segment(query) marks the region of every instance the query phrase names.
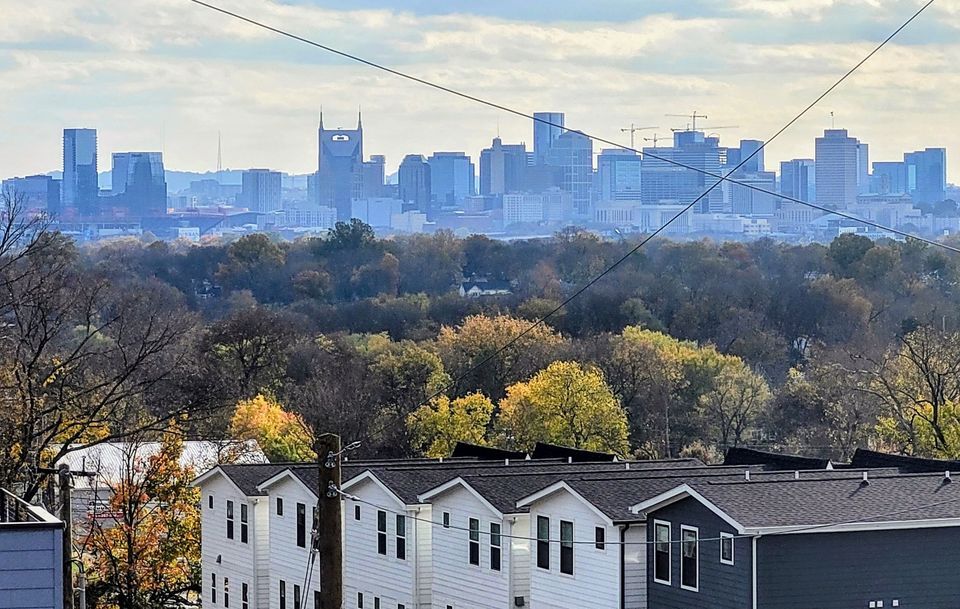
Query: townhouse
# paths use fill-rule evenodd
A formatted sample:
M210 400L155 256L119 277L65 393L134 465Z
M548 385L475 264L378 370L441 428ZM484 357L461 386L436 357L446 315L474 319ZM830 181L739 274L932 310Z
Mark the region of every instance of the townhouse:
M447 460L372 461L344 464L344 607L361 609L612 608L635 609L701 606L774 609L850 607L932 607L960 597L960 580L954 573L960 547L960 492L947 473L905 474L898 468L781 471L764 462L710 468L694 460L628 462L579 460L592 456L552 452L549 459L518 459L489 451ZM220 466L197 479L204 495L203 530L204 608L312 609L320 583L312 562L313 514L318 476L315 464ZM240 536L240 505L246 505L246 536Z

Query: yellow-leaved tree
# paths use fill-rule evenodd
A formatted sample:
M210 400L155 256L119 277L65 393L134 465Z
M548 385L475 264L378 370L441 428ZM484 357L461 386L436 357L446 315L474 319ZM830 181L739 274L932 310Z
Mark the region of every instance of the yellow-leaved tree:
M485 446L487 432L494 409L494 404L485 396L475 393L452 400L445 396L440 396L422 406L409 416L408 424L414 448L424 453L427 457L436 458L450 456L458 441Z
M312 435L299 415L284 410L281 404L271 397L259 394L253 398L238 402L230 427L231 437L236 440L256 440L267 457L272 461L311 461L316 459Z
M497 423L498 439L502 446L520 450L529 450L539 441L596 451L609 452L625 455L629 452L627 414L606 384L602 371L593 367L585 367L575 362L553 362L528 381L514 384L507 389L507 395L500 403L500 413Z

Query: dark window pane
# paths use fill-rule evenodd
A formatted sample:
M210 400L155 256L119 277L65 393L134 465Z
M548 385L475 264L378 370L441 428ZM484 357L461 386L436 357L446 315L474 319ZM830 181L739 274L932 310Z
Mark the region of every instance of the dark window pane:
M560 569L561 573L572 575L574 571L574 546L573 542L574 538L574 526L572 522L564 521L560 521Z
M596 549L601 550L605 549L605 527L596 527L595 532L595 545Z
M550 525L549 517L538 516L537 521L537 567L544 569L550 569L550 547L549 543Z
M696 531L686 529L682 531L681 556L681 585L691 588L698 588L698 537Z
M276 499L276 514L279 516L283 516L283 499L279 497L277 498Z
M298 547L306 547L306 526L305 505L301 503L297 503L296 508L296 516L297 520L296 527L296 542Z
M657 581L670 582L670 548L671 550L670 537L671 533L669 525L658 523L655 525L654 566L654 576Z

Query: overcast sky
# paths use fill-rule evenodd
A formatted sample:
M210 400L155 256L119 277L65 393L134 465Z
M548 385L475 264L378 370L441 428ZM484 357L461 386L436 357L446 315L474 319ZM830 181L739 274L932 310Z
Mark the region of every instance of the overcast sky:
M358 0L209 0L230 9L318 41L527 112L546 110L566 111L568 126L628 144L620 128L631 124L657 126L664 137L687 121L663 115L697 110L710 116L706 126L740 126L718 131L726 144L741 138L766 139L917 9L918 0ZM499 130L505 142L532 141L532 126L526 121L349 62L214 13L187 0L0 0L0 177L61 169L61 129L92 126L100 131L100 169L108 169L110 151L164 149L167 169L208 170L216 168L218 131L222 132L224 168L268 167L296 173L316 170L316 116L322 104L327 126L354 126L359 105L364 109L365 154L386 154L391 172L405 154L460 149L476 157ZM899 160L903 151L932 146L947 146L951 181L960 175L960 139L955 112L960 102L960 2L940 0L893 43L766 151L768 170L781 159L813 156L814 138L830 125L829 112L835 111L837 124L871 145L871 160Z

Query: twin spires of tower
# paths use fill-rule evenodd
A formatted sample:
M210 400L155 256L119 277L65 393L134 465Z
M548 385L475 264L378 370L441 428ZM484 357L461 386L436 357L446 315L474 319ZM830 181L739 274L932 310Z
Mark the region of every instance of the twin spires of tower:
M323 120L323 108L321 105L319 115L319 128L321 131L324 129ZM362 130L362 109L358 109L358 117L357 130Z

